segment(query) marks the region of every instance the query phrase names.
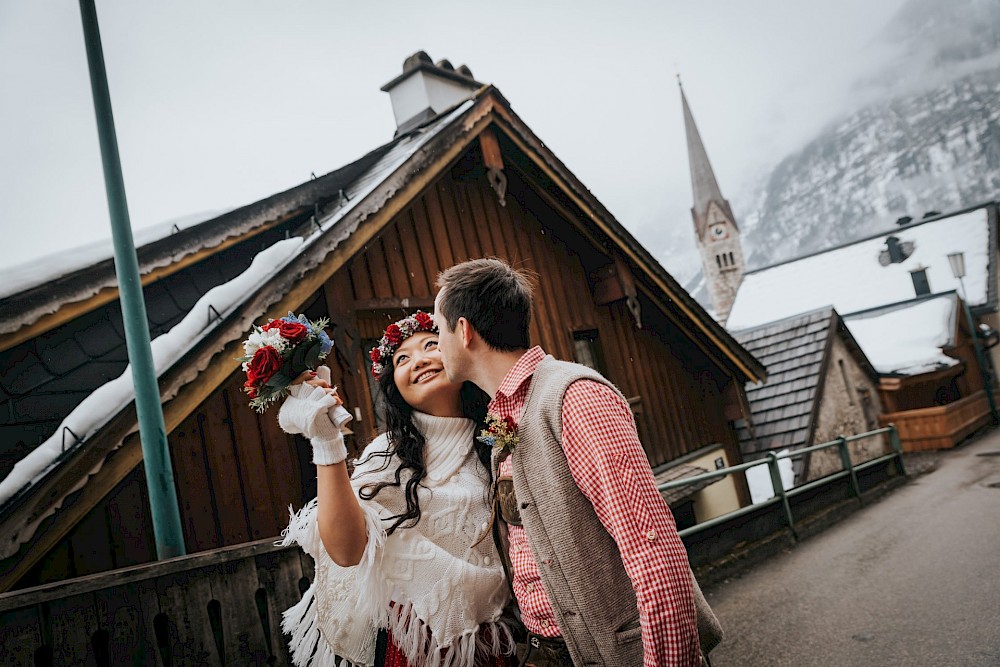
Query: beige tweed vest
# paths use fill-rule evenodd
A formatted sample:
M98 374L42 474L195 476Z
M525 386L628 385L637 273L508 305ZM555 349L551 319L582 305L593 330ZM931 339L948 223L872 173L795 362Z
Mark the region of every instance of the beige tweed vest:
M643 664L643 651L635 592L622 564L617 545L601 524L591 503L583 496L573 479L561 445L562 401L567 388L578 379L588 379L607 385L620 395L618 389L597 372L581 365L559 361L548 355L535 370L518 427L519 441L516 455L511 457L516 508L525 529L545 587L575 665L627 666ZM691 574L702 650L706 654L722 639L722 629ZM493 457L493 474L497 478L498 459ZM501 553L506 556L507 544L502 544Z

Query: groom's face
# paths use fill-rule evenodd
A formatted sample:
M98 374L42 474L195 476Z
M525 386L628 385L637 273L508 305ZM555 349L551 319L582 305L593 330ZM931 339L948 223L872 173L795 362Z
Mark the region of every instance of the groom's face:
M433 318L439 330L439 338L438 347L446 375L451 382L461 382L467 379L464 375L462 369L464 365L462 361L465 351L463 343L459 335L458 327L454 330L450 330L446 318L440 313L441 290L435 300Z

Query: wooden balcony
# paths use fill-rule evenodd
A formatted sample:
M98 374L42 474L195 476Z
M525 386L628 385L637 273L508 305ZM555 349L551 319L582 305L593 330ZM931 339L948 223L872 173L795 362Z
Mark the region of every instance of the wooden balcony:
M276 548L270 539L64 581L0 595L0 665L152 665L168 667L182 665L289 665L291 660L280 627L282 611L298 602L313 577L313 561L296 548Z
M879 418L883 426L893 423L898 429L904 452L910 452L952 448L971 434L989 422L991 416L985 391L980 390L966 397L945 405L895 412L882 415Z

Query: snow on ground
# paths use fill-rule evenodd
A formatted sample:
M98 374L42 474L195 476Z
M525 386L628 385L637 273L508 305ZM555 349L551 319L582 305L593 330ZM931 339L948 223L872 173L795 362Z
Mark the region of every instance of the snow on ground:
M35 259L0 270L0 299L13 295L114 257L112 238L108 237L87 244ZM176 232L173 228L186 229L219 216L233 209L225 209L189 215L141 228L133 230L133 240L136 247L141 247L167 237Z
M900 228L884 235L749 273L743 279L727 323L729 330L745 329L813 310L819 306L832 305L841 315L913 299L916 295L910 271L925 269L932 294L961 290L959 282L952 274L947 254L963 251L966 269L965 285L970 305L984 304L988 301L989 231L987 210L983 208L927 223ZM902 262L882 267L879 258L888 236L896 236L902 243L911 242L915 245L912 255Z
M752 504L758 504L772 498L775 494L769 471L769 466L765 463L744 470L751 495ZM783 487L786 491L794 486L794 479L793 462L791 458L786 458L778 460L778 468ZM785 454L789 450L782 450L779 455Z
M278 242L257 255L247 270L229 282L218 286L207 292L195 305L185 318L171 330L152 341L152 350L156 374L160 375L210 331L218 320L209 321L208 306L212 305L223 317L286 263L304 243L300 237ZM114 415L134 399L134 387L130 364L121 376L97 389L70 413L52 436L17 463L7 477L0 481L0 506L22 488L40 478L63 452L63 433L66 426L84 441L98 430ZM67 446L73 446L72 436L67 434Z
M913 375L931 371L959 363L956 359L946 356L940 348L951 344L955 327L955 318L958 314L958 300L949 294L890 311L869 315L857 315L844 318L844 322L878 373Z

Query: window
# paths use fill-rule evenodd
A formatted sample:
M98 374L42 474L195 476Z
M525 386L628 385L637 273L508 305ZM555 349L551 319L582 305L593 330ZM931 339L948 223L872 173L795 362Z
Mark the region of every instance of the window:
M605 375L603 357L599 344L598 333L596 329L573 331L574 353L574 360L578 363L588 367Z
M926 273L926 269L919 269L911 271L911 276L916 296L920 296L930 294L929 282Z

